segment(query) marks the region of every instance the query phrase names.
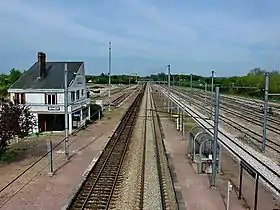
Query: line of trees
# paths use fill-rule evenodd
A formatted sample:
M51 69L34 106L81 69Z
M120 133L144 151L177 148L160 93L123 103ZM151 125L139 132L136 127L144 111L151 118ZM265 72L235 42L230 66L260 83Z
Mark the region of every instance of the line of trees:
M137 76L133 75L111 75L111 83L114 84L136 84L137 78ZM106 74L103 73L98 76L87 75L86 78L87 83L104 84L108 84L109 78L110 77Z
M265 80L265 70L259 68L255 68L251 70L250 69L249 73L244 76L220 77L215 77L214 82L215 86L219 86L221 91L225 93L241 95L259 98L261 98L264 96ZM269 87L269 93L280 93L280 72L275 70L270 72ZM204 89L205 83L209 84L207 88L210 88L211 81L211 77L204 77L197 75L192 75L192 86L195 88L199 88ZM186 75L173 74L171 77L171 84L185 86L190 86L190 75ZM160 73L156 75L152 75L145 77L140 79L149 79L153 81L166 81L166 83L168 79L168 75L164 73ZM275 96L274 99L278 99Z
M0 74L0 98L2 98L6 97L8 93L7 92L8 88L14 83L18 80L23 73L23 72L17 69L14 68L10 70L9 74Z

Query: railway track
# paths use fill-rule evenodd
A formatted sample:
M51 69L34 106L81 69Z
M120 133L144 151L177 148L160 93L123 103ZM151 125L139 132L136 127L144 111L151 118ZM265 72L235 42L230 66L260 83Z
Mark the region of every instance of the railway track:
M236 117L244 120L259 126L263 128L263 116L260 115L260 113L256 113L252 107L244 105L244 104L235 105L233 101L231 102L226 102L221 100L220 104L220 109L225 112ZM267 130L268 130L276 134L280 135L280 132L278 128L280 121L276 119L272 119L270 115L268 119ZM192 97L202 102L204 101L204 106L205 104L205 96L200 93L195 95L193 93ZM207 96L206 101L210 101L210 96ZM206 104L210 106L209 102Z
M241 142L236 140L235 138L227 133L221 128L219 128L218 135L218 139L221 144L229 151L239 159L243 161L255 169L256 173L260 176L260 179L264 181L271 191L278 197L280 196L280 168L275 162L261 154L255 151ZM213 121L207 118L196 110L190 108L186 101L183 102L179 96L172 93L170 97L172 101L182 107L190 116L194 118L199 125L210 133L210 135L214 135L213 128ZM168 91L160 89L167 98L168 96ZM156 88L161 88L160 86Z
M171 177L167 159L163 142L163 132L161 128L160 120L158 115L156 112L156 107L151 87L148 87L146 98L145 109L144 138L143 145L141 149L142 153L141 160L141 170L140 181L138 184L138 200L134 209L160 209L165 210L170 209L174 210L178 209L175 194L173 183ZM153 196L156 201L151 206L150 196L150 192L149 192L151 185L156 181L158 186L153 187ZM153 159L155 167L151 172L151 164L151 160L147 161L147 158L151 157L151 152L154 154ZM151 174L155 172L156 170L156 176L151 179ZM155 190L155 188L159 188L159 191ZM150 151L148 155L148 150Z
M116 106L123 102L128 96L130 93L131 92L127 93L124 93L115 99L111 102L112 104L112 105Z
M152 108L156 111L152 111L152 116L154 120L154 129L156 130L155 135L155 139L157 147L158 163L159 176L160 176L162 203L163 209L170 209L174 210L179 209L178 206L178 201L175 193L175 189L173 180L171 175L171 171L168 162L166 154L166 149L163 140L165 137L162 127L159 115L157 111L156 95L159 94L153 91L152 91L152 102L153 106Z
M220 100L221 98L221 105L225 107L220 107L223 108L230 108L236 110L240 113L242 112L244 114L249 114L248 118L252 120L256 120L257 118L260 123L264 122L263 121L263 115L261 106L264 105L259 103L255 103L250 100L249 99L246 103L245 99L241 100L237 98L230 97L221 95ZM272 114L274 115L269 114L268 117L269 126L272 128L270 129L276 132L279 130L276 128L280 123L280 115L276 113ZM203 98L207 97L207 101L211 102L210 101L211 93L208 93L208 91L206 95L204 90L204 92L200 90L193 90L192 92L196 95ZM191 90L187 89L188 93ZM177 89L183 91L181 90L183 89L179 88Z
M225 116L225 114L224 113L220 113L220 120L226 124L226 125L231 127L243 133L247 134L246 139L249 142L245 142L252 146L259 151L261 150L260 145L261 147L262 141L262 135L259 134L253 130L244 125L242 125L229 117ZM276 153L278 158L280 154L280 143L279 143L274 140L267 138L266 145L266 147L270 149L270 150L274 153L270 155L274 158L275 153ZM192 102L196 107L202 111L207 113L210 117L210 112L211 112L210 108L205 107L204 100L202 97L198 97L194 95L191 97L197 101L192 100ZM234 111L230 111L226 109L221 107L221 108L224 112L234 116L238 118L238 117L248 121L247 116L246 117L242 115L238 114L238 116ZM185 99L188 99L188 96L185 95L180 92L174 90L170 90L174 93ZM257 122L249 119L251 123L254 123L260 126L262 126L262 124L257 124Z
M236 105L233 101L226 101L221 99L220 104L220 109L224 112L229 114L235 118L241 119L249 123L251 123L255 125L260 127L261 130L263 126L263 114L259 113L259 109L257 109L253 107L241 103ZM268 118L267 131L271 133L274 137L275 138L279 138L280 133L279 129L280 121L277 117L269 115ZM200 101L204 100L204 106L210 106L210 100L211 102L210 96L200 91L196 91L196 92L192 94L192 98L196 99ZM181 92L179 88L178 90ZM279 135L279 136L275 136L275 135Z
M160 128L160 123L159 118L157 113L155 112L156 108L154 100L153 93L151 93L151 99L150 101L151 105L151 109L155 111L151 111L151 119L153 123L154 138L155 150L157 166L158 176L160 188L161 204L162 209L171 209L171 205L169 195L170 197L167 186L166 172L168 172L167 167L166 169L167 162L164 149L163 146L162 135L162 131ZM152 91L151 88L150 91Z
M103 152L93 168L90 172L86 179L68 207L67 209L108 209L113 195L123 161L134 126L137 117L144 92L145 86L138 95L122 119L119 125L113 135L104 149Z

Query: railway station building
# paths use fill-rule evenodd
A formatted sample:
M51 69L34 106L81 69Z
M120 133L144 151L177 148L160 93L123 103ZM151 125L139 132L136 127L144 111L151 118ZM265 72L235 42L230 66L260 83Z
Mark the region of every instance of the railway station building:
M65 127L65 118L64 93L65 63L67 64L68 106L69 133L73 133L73 129L81 127L85 124L86 120L90 118L90 99L87 94L85 74L84 63L82 62L52 62L46 61L46 54L39 51L37 61L12 85L9 89L10 98L14 103L23 104L29 107L31 112L35 117L37 124L32 131L33 133L48 132L63 131Z

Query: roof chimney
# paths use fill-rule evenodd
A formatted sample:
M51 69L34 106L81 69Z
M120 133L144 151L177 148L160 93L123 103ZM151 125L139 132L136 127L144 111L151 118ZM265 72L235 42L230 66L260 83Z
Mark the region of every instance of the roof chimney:
M42 52L38 52L38 60L37 65L38 73L38 77L39 79L43 77L46 72L46 54Z

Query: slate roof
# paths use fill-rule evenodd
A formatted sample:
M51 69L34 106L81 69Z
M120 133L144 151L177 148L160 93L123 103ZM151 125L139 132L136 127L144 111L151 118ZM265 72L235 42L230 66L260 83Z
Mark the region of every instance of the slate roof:
M36 61L29 69L29 70L24 73L10 88L11 89L64 89L64 67L65 63L67 63L68 76L68 87L70 83L75 77L74 73L76 73L80 67L83 63L83 62L46 62L46 72L44 76L40 79L38 79L38 77L37 62Z

